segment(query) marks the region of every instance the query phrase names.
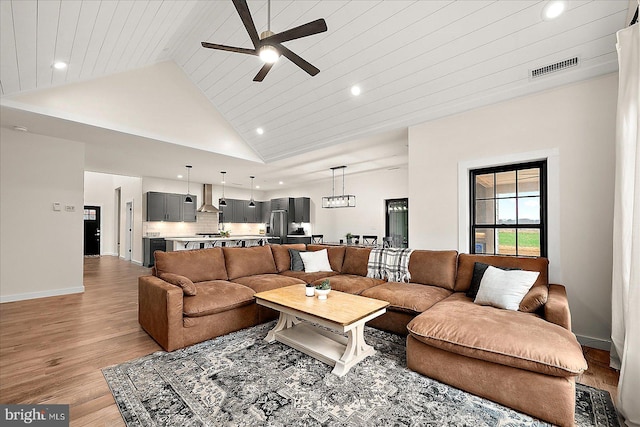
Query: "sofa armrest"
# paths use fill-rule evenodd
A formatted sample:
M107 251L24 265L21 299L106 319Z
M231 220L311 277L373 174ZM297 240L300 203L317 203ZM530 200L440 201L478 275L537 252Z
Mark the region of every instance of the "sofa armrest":
M565 287L563 285L551 284L549 286L549 293L547 302L544 307L544 315L546 320L559 325L570 331L571 331L571 318L566 291Z
M170 284L155 276L141 276L138 281L139 324L167 351L171 351L183 347L183 291L180 287Z

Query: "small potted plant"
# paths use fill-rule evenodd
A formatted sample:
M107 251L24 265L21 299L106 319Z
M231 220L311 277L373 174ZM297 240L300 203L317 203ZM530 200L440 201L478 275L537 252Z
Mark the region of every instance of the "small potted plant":
M347 244L351 244L352 242L353 237L352 233L348 232L345 236L347 241Z
M328 295L331 290L330 282L329 279L325 279L318 285L316 285L315 289L315 293L317 296L319 300L326 300Z

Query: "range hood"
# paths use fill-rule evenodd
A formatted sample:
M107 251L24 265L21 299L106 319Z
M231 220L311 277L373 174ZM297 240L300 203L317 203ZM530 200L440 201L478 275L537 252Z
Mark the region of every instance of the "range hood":
M212 184L203 184L203 197L204 201L202 206L198 210L198 212L218 213L220 210L213 205L213 193L212 188L213 188Z

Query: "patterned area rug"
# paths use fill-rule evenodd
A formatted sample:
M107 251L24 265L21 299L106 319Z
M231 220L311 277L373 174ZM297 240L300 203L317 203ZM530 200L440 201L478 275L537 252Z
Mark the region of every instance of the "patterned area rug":
M107 368L103 372L127 426L418 426L544 426L548 424L492 402L430 379L407 369L405 357L405 338L371 328L365 330L366 341L377 349L377 353L354 367L342 379L331 374L331 367L278 342L268 344L262 340L275 323L271 322L221 337L170 353L158 352L130 362ZM577 385L576 426L619 426L609 392L585 386Z

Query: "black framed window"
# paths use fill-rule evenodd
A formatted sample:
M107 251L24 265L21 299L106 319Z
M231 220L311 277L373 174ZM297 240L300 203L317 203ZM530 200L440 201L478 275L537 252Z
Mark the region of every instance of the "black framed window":
M488 254L522 256L547 256L547 164L546 160L471 170L470 175L470 235L470 252L476 254Z

